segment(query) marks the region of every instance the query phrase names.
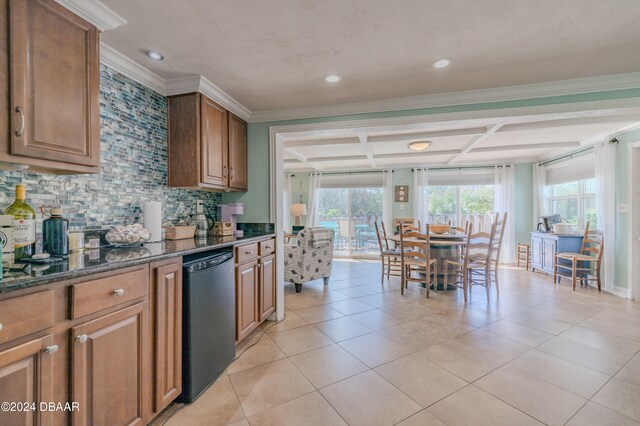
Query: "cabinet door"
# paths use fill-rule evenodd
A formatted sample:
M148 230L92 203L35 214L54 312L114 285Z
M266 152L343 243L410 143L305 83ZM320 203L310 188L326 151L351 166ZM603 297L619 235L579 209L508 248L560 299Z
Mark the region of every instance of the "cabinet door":
M553 272L554 264L556 249L556 241L552 239L543 239L543 269L549 272Z
M72 400L80 404L81 410L72 413L73 425L136 425L144 423L143 407L146 402L145 369L147 358L147 329L146 318L147 302L124 309L75 327L71 329L72 349Z
M248 185L247 170L247 123L233 114L229 114L229 187L238 190L247 190Z
M532 268L535 269L535 268L542 269L543 267L543 251L542 238L538 237L532 237L531 242L531 256Z
M39 410L41 402L48 402L53 401L53 362L52 358L58 348L52 345L53 337L49 335L0 352L0 402L28 403L29 407L35 406L38 410L12 411L0 410L0 425L48 425L52 422L51 412Z
M51 0L11 0L9 18L10 36L11 114L12 125L11 138L11 155L21 156L87 166L99 166L100 141L99 143L99 37L97 28Z
M252 332L259 325L258 316L258 285L257 262L254 261L241 265L236 268L236 340L240 341Z
M154 399L154 412L159 412L171 403L182 391L181 373L182 361L182 279L181 262L175 262L156 267L152 265L154 277L153 287L154 291L153 299L154 305L154 335L153 339L155 364L154 379L155 384Z
M205 96L201 95L201 125L200 129L201 157L201 183L222 187L227 187L228 175L228 132L227 111L222 107L209 99Z
M274 265L275 257L273 254L262 258L259 263L259 318L261 322L267 319L275 309L275 269Z

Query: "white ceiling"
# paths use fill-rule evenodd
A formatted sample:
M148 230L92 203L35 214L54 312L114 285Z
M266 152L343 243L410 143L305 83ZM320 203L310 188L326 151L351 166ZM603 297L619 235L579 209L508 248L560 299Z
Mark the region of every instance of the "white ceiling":
M640 0L481 0L274 0L262 1L240 0L213 1L201 0L178 1L160 0L102 0L105 4L126 19L128 23L103 34L104 42L164 78L201 74L253 112L268 111L526 84L640 71ZM450 68L438 71L431 68L431 62L444 55L455 60ZM163 63L152 62L143 55L149 47L160 51L167 57ZM321 79L330 72L343 76L342 82L332 86Z
M286 172L305 171L345 171L363 169L473 165L539 161L581 149L598 141L614 137L617 133L634 128L640 128L640 115L636 110L602 111L586 117L584 113L571 113L531 116L504 117L384 126L374 125L370 127L318 130L283 135L284 159L284 168ZM428 140L433 143L426 151L414 152L408 149L408 143L415 140Z

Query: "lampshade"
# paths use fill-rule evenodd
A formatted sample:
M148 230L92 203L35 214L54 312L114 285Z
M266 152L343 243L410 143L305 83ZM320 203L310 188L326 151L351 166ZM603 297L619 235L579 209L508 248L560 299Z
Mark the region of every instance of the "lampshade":
M296 216L303 216L307 215L306 204L302 203L295 203L297 204L292 204L290 209L291 215Z

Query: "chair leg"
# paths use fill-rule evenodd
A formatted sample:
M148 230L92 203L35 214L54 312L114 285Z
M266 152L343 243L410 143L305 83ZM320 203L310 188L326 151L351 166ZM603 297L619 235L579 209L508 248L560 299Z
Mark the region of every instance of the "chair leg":
M574 292L576 288L577 274L576 267L577 269L577 262L575 258L573 259L572 260L572 285Z
M328 285L329 283L329 278L331 277L323 277L323 281L324 285Z
M596 269L597 277L597 281L598 291L601 291L601 270L599 262L598 265Z
M487 300L491 299L490 298L490 283L491 279L490 274L490 265L489 265L485 267L485 285L487 296Z
M296 293L300 293L302 289L302 283L295 283L295 289Z
M558 283L558 268L557 264L558 260L556 259L554 259L554 272L553 279L554 285Z
M381 284L384 284L385 266L385 258L383 255L381 258Z
M498 265L496 262L495 269L495 279L496 293L499 293L499 282L498 269Z
M462 271L463 283L463 291L464 299L465 303L467 303L467 299L468 287L469 284L468 279L468 275L467 271Z
M406 278L405 275L406 271L404 267L403 269L401 266L401 284L400 288L401 292L401 295L404 295L404 291Z

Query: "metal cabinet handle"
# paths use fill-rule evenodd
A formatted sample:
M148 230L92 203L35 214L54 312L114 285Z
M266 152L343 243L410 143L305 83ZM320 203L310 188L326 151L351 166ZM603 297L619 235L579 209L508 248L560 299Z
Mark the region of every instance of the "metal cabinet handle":
M82 335L77 336L75 340L79 343L84 343L88 340L88 336L86 334L82 334Z
M223 178L226 179L227 177L227 166L225 165L223 165Z
M230 179L233 179L234 177L233 167L231 167L229 168L230 172Z
M23 135L25 126L25 121L24 114L21 107L17 106L16 106L15 110L20 116L20 125L19 129L15 132L15 136L17 137L21 137Z
M113 295L117 296L121 296L124 295L125 291L122 289L117 289L113 291Z
M3 324L1 322L0 324L0 330L4 329L3 328Z
M265 249L269 250L273 247L267 245L265 245Z
M59 346L57 345L50 345L52 346L47 346L44 350L44 352L48 354L52 354L58 351L59 350Z
M245 254L248 255L252 255L253 253L253 251L245 251Z

